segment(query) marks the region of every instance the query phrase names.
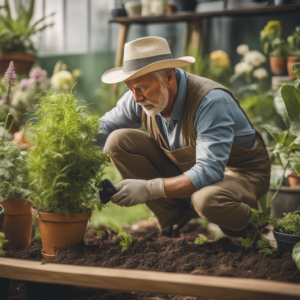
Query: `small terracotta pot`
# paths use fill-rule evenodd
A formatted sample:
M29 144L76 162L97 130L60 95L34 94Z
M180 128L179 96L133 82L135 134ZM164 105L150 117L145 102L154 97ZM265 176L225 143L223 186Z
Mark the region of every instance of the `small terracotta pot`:
M285 75L286 73L287 64L286 61L286 57L269 57L270 61L270 65L271 71L274 75Z
M300 62L300 56L291 56L287 57L287 65L288 75L289 77L294 79L297 78L296 73L295 75L292 71L292 67L294 63Z
M84 238L88 220L91 216L91 211L88 211L81 214L76 214L67 216L64 214L49 213L43 212L39 212L39 216L37 220L40 232L43 248L42 253L54 256L49 258L51 259L55 258L56 250L65 248L70 245L76 244L83 240ZM33 215L37 210L32 209Z
M10 62L13 61L15 70L17 74L28 74L36 58L34 55L26 54L28 53L18 52L8 52L6 53L0 53L0 74L4 74L8 67Z
M300 185L300 176L298 176L296 172L294 172L289 175L288 176L288 180L289 186L292 186L290 187Z
M25 199L23 200L0 200L0 203L4 208L6 212L4 221L1 232L5 233L5 238L9 241L3 245L5 250L10 250L20 246L23 247L31 245L32 223L32 219L31 208L34 204L30 201Z

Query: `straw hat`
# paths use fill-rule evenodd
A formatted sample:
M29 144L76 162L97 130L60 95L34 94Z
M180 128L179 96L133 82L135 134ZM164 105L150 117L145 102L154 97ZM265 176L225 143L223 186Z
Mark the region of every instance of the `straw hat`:
M133 79L154 71L164 69L182 67L195 62L195 58L190 56L181 57L173 60L169 46L165 38L157 37L145 37L126 43L124 49L124 54L123 67L114 68L103 74L101 79L105 83L110 83L110 84Z

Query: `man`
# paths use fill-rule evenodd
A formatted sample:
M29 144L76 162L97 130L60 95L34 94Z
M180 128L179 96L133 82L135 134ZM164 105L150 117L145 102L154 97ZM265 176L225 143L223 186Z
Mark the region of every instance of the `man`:
M114 204L127 207L143 203L156 215L163 233L171 234L175 226L178 230L190 219L199 216L218 225L226 235L246 237L253 228L250 223L251 208L258 208L257 200L268 191L270 168L267 152L261 139L239 106L239 103L227 89L219 84L205 78L185 73L180 67L196 62L193 57L183 57L173 60L167 41L159 37L146 37L126 43L124 51L124 67L110 70L102 76L102 82L115 83L123 81L129 90L118 102L116 107L101 118L102 130L98 143L103 147L105 152L113 152L118 154L112 157L112 161L125 180L115 185L117 192L111 199ZM143 125L150 134L132 128L138 128ZM230 170L224 173L226 165Z

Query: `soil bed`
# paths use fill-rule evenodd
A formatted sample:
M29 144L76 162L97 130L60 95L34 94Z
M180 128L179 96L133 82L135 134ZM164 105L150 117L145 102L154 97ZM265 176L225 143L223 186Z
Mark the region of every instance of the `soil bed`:
M218 240L200 245L194 244L194 240L200 234L207 234L206 230L198 224L188 224L183 230L180 236L176 238L165 237L155 228L140 229L135 231L129 230L133 237L132 247L126 251L121 251L120 240L116 232L104 230L101 237L97 236L97 231L93 228L88 228L86 234L85 241L58 252L57 257L50 262L55 263L127 269L145 270L219 276L250 278L273 280L295 283L300 283L300 273L292 260L291 255L287 253L283 255L276 253L271 256L263 257L252 251L243 249L236 240L225 237ZM200 298L177 296L104 290L78 287L74 287L65 299L71 300L76 299L102 300L111 299L166 299L179 300L198 299ZM6 257L42 261L47 262L42 259L41 250L42 246L40 240L34 239L31 246L21 249L17 249L7 252ZM26 295L24 283L19 281L13 280L10 287L9 299L29 299Z

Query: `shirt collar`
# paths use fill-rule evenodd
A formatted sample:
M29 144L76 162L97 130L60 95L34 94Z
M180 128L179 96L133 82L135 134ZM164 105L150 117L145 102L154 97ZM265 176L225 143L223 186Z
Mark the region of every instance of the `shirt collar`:
M184 104L186 96L187 88L188 78L187 74L181 69L177 68L176 69L175 77L178 85L178 90L174 105L172 111L169 121L169 123L170 123L175 120L181 120L183 111ZM161 114L159 112L159 115L163 118Z

